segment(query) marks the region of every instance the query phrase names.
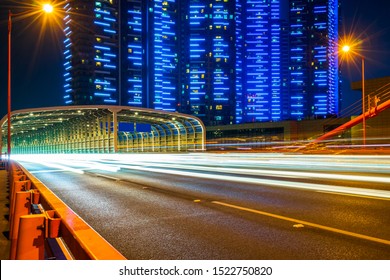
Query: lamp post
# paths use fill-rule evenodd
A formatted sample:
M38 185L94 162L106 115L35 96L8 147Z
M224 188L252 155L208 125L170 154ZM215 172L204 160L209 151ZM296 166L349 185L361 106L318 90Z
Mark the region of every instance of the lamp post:
M359 54L355 53L354 54L361 58L361 65L362 85L362 116L363 136L363 147L367 146L366 145L366 125L365 106L365 57ZM349 45L345 45L342 47L342 51L345 53L347 53L351 51L351 47Z
M12 19L12 14L10 10L9 9L8 18L8 82L7 103L7 148L8 164L10 160L11 148L11 39Z
M365 148L366 144L366 126L365 107L365 60L363 56L361 56L362 77L362 114L363 114L362 118L363 122L362 121L363 131L363 145Z
M13 14L9 9L8 16L8 81L7 102L7 149L8 163L10 162L11 150L11 45L12 23L12 17L20 14ZM53 6L49 4L44 4L46 5L43 5L42 9L45 13L49 13L53 12ZM24 14L26 13L21 13Z

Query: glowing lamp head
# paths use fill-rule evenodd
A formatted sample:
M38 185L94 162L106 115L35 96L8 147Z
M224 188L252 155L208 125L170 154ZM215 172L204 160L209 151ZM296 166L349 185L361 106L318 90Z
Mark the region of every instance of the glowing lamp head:
M53 6L50 4L44 4L43 7L44 12L48 13L52 13L53 11Z
M349 45L345 45L342 47L342 51L346 53L350 51L350 49L351 49Z

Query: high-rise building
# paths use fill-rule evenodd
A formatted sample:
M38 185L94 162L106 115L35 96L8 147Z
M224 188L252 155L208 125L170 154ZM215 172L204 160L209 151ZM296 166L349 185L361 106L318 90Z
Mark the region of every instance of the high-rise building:
M67 0L65 7L65 65L65 104L110 104L136 106L171 111L177 111L178 61L178 54L179 42L176 35L177 1L171 0L156 0L152 1L130 0L125 1L107 0L94 1L78 0Z
M128 1L122 1L120 8L121 12L121 21L122 59L124 76L121 91L123 97L122 105L134 106L151 108L159 110L174 111L178 110L179 71L178 54L180 43L177 30L178 24L178 1L172 0L164 1L160 0L148 1Z
M143 94L144 90L147 86L144 78L146 73L143 68L145 60L144 50L146 45L144 37L145 18L143 14L144 8L143 1L139 0L132 1L126 1L127 9L121 11L120 15L127 24L127 29L125 25L126 33L121 36L122 40L122 49L125 55L123 55L122 64L125 69L126 76L122 85L122 92L125 91L125 95L127 99L123 105L139 107L148 107L149 100L146 95Z
M206 124L226 124L233 123L235 111L235 79L236 75L235 26L235 1L230 0L220 1L208 1L191 0L183 1L185 4L186 21L183 26L182 32L184 32L185 41L183 55L186 67L185 72L186 76L185 85L188 97L189 113L201 118Z
M337 56L335 50L337 42L337 0L290 0L289 20L281 17L281 7L289 0L122 0L66 0L64 68L65 104L110 104L125 105L192 114L202 119L206 125L213 125L297 119L328 116L338 112Z
M186 38L184 46L187 50L182 58L186 61L188 78L186 86L189 106L189 112L199 117L207 124L211 125L266 121L276 121L281 119L281 37L280 14L280 0L253 1L233 0L190 0L181 2L184 6L187 20L184 24L182 30Z
M87 104L118 104L119 100L118 88L119 86L119 56L118 33L119 26L116 14L118 7L109 1L67 0L65 7L66 14L65 19L65 32L66 36L65 43L64 61L65 72L64 76L65 82L64 86L65 92L64 100L66 104L80 105Z
M239 107L237 109L237 122L250 122L273 121L281 120L281 36L280 13L280 0L259 1L253 0L241 1L240 13L240 21L237 22L238 30L236 39L238 43L240 56L237 57L240 70L238 77L238 83L240 86L237 90L237 98Z
M300 0L290 0L290 35L289 39L290 49L290 60L289 64L290 70L290 118L298 120L306 118L321 118L338 114L339 92L338 87L339 83L338 78L338 56L337 52L338 36L338 0L318 0L314 1Z
M286 18L281 20L281 36L280 38L281 42L280 46L281 52L281 59L280 63L281 67L281 119L286 120L290 119L290 96L289 98L290 86L289 63L290 58L289 29L289 23L287 19L288 17L286 14Z

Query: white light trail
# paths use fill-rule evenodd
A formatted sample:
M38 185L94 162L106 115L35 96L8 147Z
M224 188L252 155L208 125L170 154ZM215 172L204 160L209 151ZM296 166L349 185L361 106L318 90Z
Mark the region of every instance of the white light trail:
M46 158L43 162L42 157L29 158L24 156L23 160L41 163L49 167L83 174L85 170L101 170L109 172L116 172L123 168L143 171L186 176L214 180L222 180L234 182L309 190L324 192L330 192L390 199L390 190L384 190L350 187L344 184L348 182L375 183L382 185L390 184L390 156L374 156L294 155L247 153L228 153L224 154L198 153L192 154L115 154L53 155ZM295 179L334 180L337 185L290 181L291 177ZM285 180L272 179L268 177L288 178ZM359 172L376 174L362 175ZM264 175L269 178L257 178Z
M200 178L204 179L229 181L231 182L246 183L262 185L300 189L331 192L352 194L356 195L376 197L390 199L390 191L349 187L328 185L322 184L314 184L310 183L298 182L275 180L264 179L256 178L249 178L226 175L211 174L188 172L184 171L161 169L145 167L135 166L127 167L127 168L144 171L153 172L176 175Z
M339 180L358 181L378 183L390 183L390 177L374 176L345 175L341 174L320 173L312 172L285 171L265 170L257 170L233 168L208 167L196 166L191 166L189 167L184 165L170 164L169 165L165 164L141 163L136 164L146 166L151 166L159 168L171 168L188 170L226 173L243 175L268 176L280 177L289 178L301 178L320 179ZM125 165L121 165L121 168L132 168Z

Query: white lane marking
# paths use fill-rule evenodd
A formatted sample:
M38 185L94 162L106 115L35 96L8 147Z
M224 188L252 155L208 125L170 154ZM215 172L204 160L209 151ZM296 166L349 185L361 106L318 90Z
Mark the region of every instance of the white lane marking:
M120 181L122 179L118 178L109 176L96 173L89 173L95 175L98 177L101 177L112 180L116 181Z
M316 192L330 194L335 195L339 195L355 197L370 199L382 200L389 201L390 201L390 198L385 198L369 196L364 195L350 194L334 192L322 191L318 191Z

